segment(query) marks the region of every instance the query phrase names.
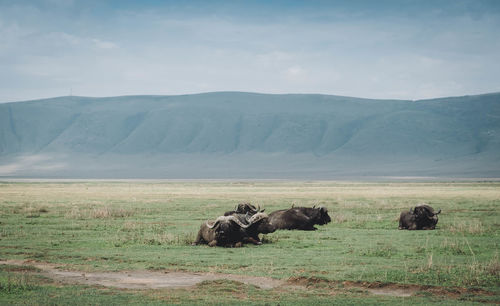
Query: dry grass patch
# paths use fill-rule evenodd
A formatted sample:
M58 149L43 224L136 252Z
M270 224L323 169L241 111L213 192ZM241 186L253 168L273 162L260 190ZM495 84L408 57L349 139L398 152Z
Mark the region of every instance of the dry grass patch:
M450 280L457 285L474 286L483 286L496 287L500 286L500 265L497 252L489 261L478 261L474 252L465 238L464 243L454 242L444 242L448 247L452 246L458 248L460 255L466 255L467 263L463 264L452 264L444 265L434 262L434 257L433 253L427 253L425 259L423 259L420 265L409 270L410 273L414 274L427 275L427 277L434 278L441 281Z
M127 210L120 208L105 207L101 207L99 208L93 208L90 212L90 218L99 218L103 219L108 218L120 218L129 217L133 215L134 213L133 211Z
M451 239L453 238L448 239L447 237L442 241L441 246L441 248L444 253L455 255L465 255L470 251L468 251L466 243L457 239Z
M44 207L39 207L33 206L29 205L31 206L26 206L22 209L21 213L25 215L28 218L35 218L40 217L40 214L43 213L47 213L48 211L48 209Z
M18 273L13 273L7 270L7 273L0 273L0 293L12 294L15 293L22 293L22 292L34 290L39 287L36 280L31 273L31 271L27 272L25 271Z
M337 224L343 223L349 220L347 216L344 214L335 213L331 218L334 223L339 223Z
M482 234L488 230L479 219L471 219L473 220L465 221L455 221L450 225L449 225L448 229L451 233L462 234L470 234L477 235Z
M422 194L426 194L426 198L445 199L468 198L477 198L478 194L484 199L498 199L500 195L499 183L478 185L469 183L440 184L426 183L403 183L391 184L369 183L312 182L276 182L271 186L267 183L255 183L242 186L228 183L193 182L181 183L177 182L143 183L120 183L102 182L98 184L61 184L57 183L39 184L14 184L8 186L9 192L19 199L25 198L26 187L30 190L30 196L41 198L51 197L57 199L70 201L75 198L101 197L114 200L122 200L127 201L134 197L142 202L189 197L194 198L203 198L222 199L233 198L237 199L268 200L288 198L315 200L334 199L338 200L367 198L376 199L382 199L395 198L413 200L421 200Z
M124 245L132 244L155 245L190 245L194 240L195 236L194 232L175 234L168 231L168 226L162 222L161 224L155 223L126 222L120 230L116 234L112 242L115 247L120 247Z
M479 286L483 284L489 280L490 283L495 283L496 287L500 286L500 264L497 255L487 263L481 263L474 260L469 264L465 267L468 273L465 273L464 278L464 283L474 286Z
M499 278L500 276L500 263L498 255L498 253L495 254L495 255L486 266L486 271L490 274L497 278Z
M124 218L129 217L134 215L135 213L134 211L121 208L117 208L106 206L102 207L84 207L86 208L73 207L65 214L65 218L72 219L99 219L120 218Z

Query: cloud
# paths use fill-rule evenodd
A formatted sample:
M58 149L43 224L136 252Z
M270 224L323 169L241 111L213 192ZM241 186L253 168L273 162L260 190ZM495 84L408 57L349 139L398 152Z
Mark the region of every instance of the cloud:
M117 48L117 45L114 43L109 41L105 41L97 39L92 39L92 42L94 42L95 46L101 49L110 49Z
M265 67L271 67L292 61L294 59L294 55L290 53L281 51L270 51L272 52L258 53L257 53L255 57L257 64L258 64Z
M43 0L49 5L53 5L66 7L70 7L74 5L75 4L75 0Z
M292 80L296 80L304 76L304 69L300 66L296 65L289 67L286 71L286 75L287 79Z
M128 2L72 1L19 1L0 4L0 102L66 95L72 87L74 95L107 96L133 94L180 94L201 91L238 90L276 93L309 92L378 98L418 99L433 94L449 96L500 90L496 75L500 68L500 39L496 31L500 26L499 11L472 4L481 14L470 15L456 8L450 13L446 8L454 3L421 5L438 10L424 10L407 5L400 8L384 5L363 7L308 3L296 8L258 3L245 7L237 3L229 5L193 5Z

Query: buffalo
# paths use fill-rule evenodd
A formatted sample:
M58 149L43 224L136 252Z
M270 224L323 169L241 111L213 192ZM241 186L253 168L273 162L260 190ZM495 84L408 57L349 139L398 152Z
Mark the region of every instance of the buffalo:
M220 216L215 221L211 222L208 221L202 224L193 245L205 243L211 246L224 246L229 247L234 246L238 247L242 245L243 242L251 242L255 244L261 244L257 234L262 233L267 233L274 232L274 227L269 224L267 214L263 213L257 213L251 216L247 215L240 215Z
M275 211L269 214L269 222L278 229L284 229L291 230L295 229L300 230L318 230L314 225L323 225L332 221L325 206L316 207L314 205L312 208L306 207L293 207L289 209Z
M204 243L208 244L210 246L233 246L242 240L241 232L238 228L242 225L239 219L233 216L221 216L212 222L208 221L203 223L200 227L199 231L193 245L196 245Z
M228 211L224 213L224 216L229 216L235 214L246 214L253 215L259 212L264 212L264 209L260 210L260 206L256 207L253 205L249 203L240 203L234 208L236 209L232 211Z
M418 230L434 230L438 221L438 215L442 210L438 210L436 213L431 206L427 205L421 205L410 209L409 211L405 211L401 212L399 220L399 229Z
M274 232L277 228L269 222L269 217L266 213L259 212L251 216L247 215L249 214L244 215L244 219L245 219L248 227L241 227L244 231L245 235L245 241L251 242L255 244L262 244L260 240L258 235L261 233L266 234ZM243 214L238 214L237 217L242 218Z

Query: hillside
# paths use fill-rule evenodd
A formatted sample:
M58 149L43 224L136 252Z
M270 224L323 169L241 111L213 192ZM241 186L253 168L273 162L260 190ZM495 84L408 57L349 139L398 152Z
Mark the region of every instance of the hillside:
M177 96L130 96L105 98L63 97L41 100L0 104L0 176L10 177L125 178L295 178L314 179L383 176L494 177L500 177L500 93L416 101L364 99L323 95L301 94L277 95L231 92L219 92Z

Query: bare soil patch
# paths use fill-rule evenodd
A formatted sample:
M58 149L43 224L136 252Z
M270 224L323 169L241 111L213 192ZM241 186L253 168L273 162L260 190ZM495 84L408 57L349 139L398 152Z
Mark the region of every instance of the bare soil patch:
M222 279L230 280L252 285L264 289L270 289L285 285L285 281L264 277L260 277L228 274L167 271L160 272L156 271L134 271L112 272L87 272L69 271L57 269L56 265L31 261L11 260L0 261L1 264L24 266L27 265L33 266L41 270L42 275L64 283L96 285L126 289L137 289L184 288L194 286L204 281L212 281Z

